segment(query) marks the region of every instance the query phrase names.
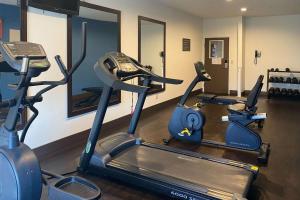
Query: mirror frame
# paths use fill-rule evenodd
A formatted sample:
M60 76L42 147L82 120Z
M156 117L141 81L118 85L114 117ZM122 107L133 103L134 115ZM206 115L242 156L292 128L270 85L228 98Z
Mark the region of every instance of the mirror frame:
M27 4L27 0L20 0L20 6L19 4L20 14L20 40L23 41L27 41L27 8L28 10ZM22 114L22 120L19 124L18 122L17 128L18 130L22 130L23 129L27 122L28 116L27 117L28 112L26 108L25 108Z
M142 34L141 36L142 30L142 21L144 21L151 22L156 24L163 25L164 29L164 45L163 43L164 49L163 48L164 53L163 68L163 77L166 77L166 22L161 21L154 19L142 16L138 16L138 60L141 64L141 53L142 55L141 48L141 40ZM166 85L167 84L163 83L163 88L161 89L151 89L148 91L148 95L150 95L160 93L165 91L166 89ZM139 77L139 84L141 84L141 80Z
M67 86L67 95L68 101L67 99L68 107L68 118L69 118L84 114L97 110L97 105L87 107L80 109L77 110L73 109L72 102L72 76ZM102 6L80 1L80 6L86 7L88 8L97 10L111 13L116 14L118 19L119 25L119 31L118 35L119 43L117 51L120 52L121 50L121 11L105 7ZM72 20L71 22L72 17L68 15L67 22L67 62L68 70L70 70L72 65ZM116 96L117 100L110 103L109 106L116 105L120 103L121 103L121 91L119 91Z

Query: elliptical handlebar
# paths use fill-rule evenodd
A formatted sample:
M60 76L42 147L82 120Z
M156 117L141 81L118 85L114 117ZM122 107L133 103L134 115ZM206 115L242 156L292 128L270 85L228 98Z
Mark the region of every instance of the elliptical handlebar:
M60 68L60 69L64 76L64 79L65 83L68 82L69 79L72 75L78 68L81 64L85 58L86 56L87 36L87 24L88 23L84 22L82 24L82 38L81 43L82 41L81 49L81 53L80 57L77 62L73 65L69 72L68 72L67 68L61 59L61 58L59 55L55 56L55 59L57 63Z
M33 104L29 105L29 107L34 113L34 114L28 121L24 130L23 130L21 139L24 141L27 134L28 129L31 125L35 119L37 117L38 113L34 106L33 106L34 102L38 102L41 98L43 94L57 87L57 86L66 84L69 80L72 75L78 68L85 58L86 57L86 53L87 31L86 22L82 22L82 40L81 55L78 61L74 64L69 72L68 73L67 68L61 59L62 58L58 55L54 57L64 77L61 81L44 81L31 83L30 86L36 86L47 85L49 86L41 90L36 94L33 96L32 100Z
M27 76L29 64L30 59L28 58L30 57L24 57L22 60L22 66L20 72L19 72L21 77L19 83L17 85L17 90L23 87L25 83Z
M50 85L49 86L39 92L34 96L37 98L38 98L43 94L48 91L60 85L63 85L67 83L72 75L78 68L85 58L86 56L87 36L87 24L88 23L84 22L82 24L82 38L81 55L77 62L72 66L69 72L68 71L66 66L59 55L55 56L55 59L64 77L61 81L43 81L39 82L31 83L31 86Z
M69 77L68 78L74 73L83 61L85 59L86 55L87 38L87 30L86 25L87 27L87 22L83 22L82 25L82 37L81 54L80 59L75 63L68 74Z
M59 55L55 56L55 59L61 71L64 76L64 79L65 83L68 82L69 79L72 75L78 68L81 64L85 58L86 56L87 36L87 22L83 22L82 25L82 38L81 43L82 41L81 49L81 53L80 57L77 62L73 65L69 72L68 72L67 68L63 62L60 56Z

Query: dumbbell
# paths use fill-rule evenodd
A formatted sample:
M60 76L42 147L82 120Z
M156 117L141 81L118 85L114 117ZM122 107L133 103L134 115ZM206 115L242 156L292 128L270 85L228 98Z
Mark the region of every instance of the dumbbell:
M276 67L275 72L279 72L280 71L278 67L277 69Z
M285 71L287 72L291 72L290 68L286 68Z
M275 77L274 80L275 83L283 83L284 82L284 78L282 77Z
M271 95L274 95L275 93L275 88L271 87L268 92L270 96Z
M284 89L281 89L281 95L283 96L287 96L288 94L288 90L286 88L282 88Z
M275 78L274 77L270 77L269 80L269 82L275 82Z
M292 89L288 89L287 92L287 96L293 96L294 92Z
M281 95L281 91L280 88L275 88L274 91L274 95L278 96Z
M279 77L279 83L284 83L284 78L283 77Z
M298 79L294 77L291 82L294 84L298 84L299 83Z
M276 70L273 68L271 68L270 71L273 72Z
M300 94L299 90L295 89L293 92L293 96L300 96Z
M274 83L279 83L280 81L279 77L274 77Z
M286 79L286 83L292 83L292 79L293 78L289 77Z

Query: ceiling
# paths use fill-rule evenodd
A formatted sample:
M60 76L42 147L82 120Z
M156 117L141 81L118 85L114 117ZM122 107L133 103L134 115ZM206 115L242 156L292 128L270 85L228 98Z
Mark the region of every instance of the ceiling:
M165 4L170 7L178 9L193 15L198 16L205 18L218 18L222 17L247 16L264 16L281 15L285 15L300 14L300 0L233 0L229 1L225 0L155 0ZM243 7L247 7L248 11L243 13L239 10Z

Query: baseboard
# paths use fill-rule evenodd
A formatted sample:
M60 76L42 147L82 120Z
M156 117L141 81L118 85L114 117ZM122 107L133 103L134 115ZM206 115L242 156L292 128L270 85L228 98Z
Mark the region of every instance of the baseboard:
M34 150L35 153L39 159L44 160L64 152L75 148L79 146L83 146L86 143L90 129L78 133L70 136L48 144L35 149ZM129 126L130 118L131 120L131 115L127 115L118 119L105 123L102 128L102 133L110 132L110 130L115 129L122 129L120 128ZM180 96L169 100L150 107L144 109L143 112L143 116L145 117L153 115L157 112L169 105L177 104L182 96ZM194 96L198 94L203 92L201 88L192 92L190 96Z
M248 96L250 94L251 90L245 90L242 92L242 96ZM237 91L235 90L230 90L230 96L237 96ZM261 95L259 96L263 97L267 96L267 92L261 92Z
M260 97L266 97L268 95L267 92L263 92L263 90L260 95ZM248 96L249 95L251 91L249 90L245 90L244 93L245 96Z

